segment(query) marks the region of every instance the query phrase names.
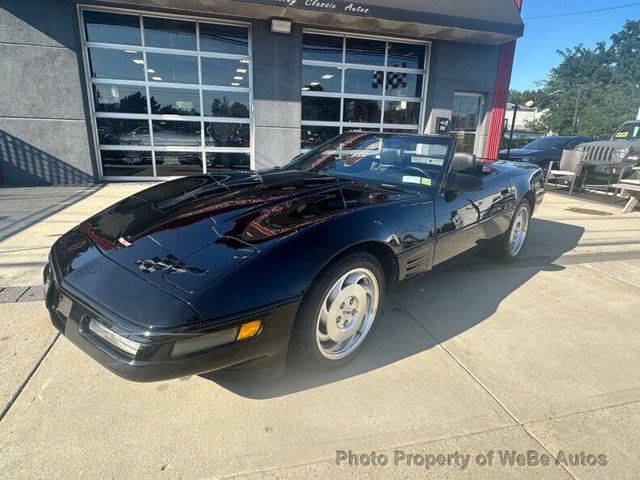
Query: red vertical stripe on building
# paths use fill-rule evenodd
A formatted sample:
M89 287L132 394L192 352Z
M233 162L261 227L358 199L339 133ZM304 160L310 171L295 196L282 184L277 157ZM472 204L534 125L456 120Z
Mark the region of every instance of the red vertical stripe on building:
M488 130L488 137L484 155L486 159L491 160L497 159L501 139L502 135L506 104L508 99L508 93L515 50L515 40L501 45L495 85ZM516 6L520 11L522 0L514 0Z

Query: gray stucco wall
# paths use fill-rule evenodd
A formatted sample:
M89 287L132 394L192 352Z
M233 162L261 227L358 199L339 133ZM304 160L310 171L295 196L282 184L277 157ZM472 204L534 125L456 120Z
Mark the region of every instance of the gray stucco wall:
M88 183L95 181L87 118L86 93L82 78L80 45L75 2L63 0L54 2L48 1L0 0L0 115L0 167L4 185L33 185Z
M76 0L0 0L0 141L0 167L5 185L26 185L85 183L98 180L83 69ZM302 27L295 23L290 35L275 34L270 31L270 22L266 20L252 20L254 125L253 138L255 167L261 169L284 164L300 152ZM498 46L443 41L435 40L432 45L426 115L428 132L434 132L435 117L451 117L454 91L483 92L485 109L476 151L482 153L484 146L499 54ZM215 18L216 12L206 12Z
M482 121L478 131L478 137L475 154L482 155L486 144L490 110L493 98L500 46L442 41L434 41L432 47L427 102L427 117L426 132L435 134L435 123L437 117L451 118L455 91L481 93L484 97L484 105Z

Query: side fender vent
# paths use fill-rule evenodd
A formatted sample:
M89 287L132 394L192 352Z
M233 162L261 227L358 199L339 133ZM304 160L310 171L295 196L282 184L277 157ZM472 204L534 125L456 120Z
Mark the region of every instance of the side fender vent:
M416 248L399 256L400 276L400 280L402 280L410 278L426 272L431 269L433 257L433 244L418 247Z

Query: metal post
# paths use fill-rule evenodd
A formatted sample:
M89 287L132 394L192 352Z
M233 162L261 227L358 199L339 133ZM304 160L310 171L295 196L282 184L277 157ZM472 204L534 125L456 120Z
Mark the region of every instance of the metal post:
M519 106L516 102L514 105L514 111L512 119L512 122L510 130L509 140L507 152L507 160L511 159L510 158L510 153L515 124L516 117Z

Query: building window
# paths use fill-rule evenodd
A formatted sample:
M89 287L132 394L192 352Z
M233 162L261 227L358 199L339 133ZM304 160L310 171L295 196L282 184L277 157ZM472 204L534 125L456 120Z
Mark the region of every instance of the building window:
M479 93L461 92L455 92L454 99L452 117L452 134L457 140L456 152L474 153L478 128L482 120L482 116L484 95Z
M168 177L198 174L219 168L249 169L251 165L252 98L250 89L251 63L248 26L204 21L83 9L82 13L88 68L103 177Z
M303 150L312 148L340 133L353 130L416 133L422 130L424 121L424 102L429 48L429 44L394 40L363 38L319 33L305 32L303 41L301 145Z

